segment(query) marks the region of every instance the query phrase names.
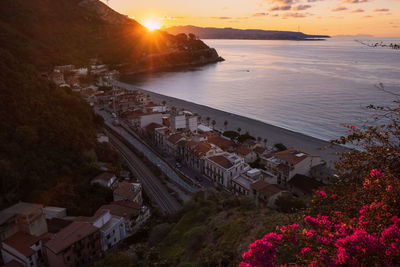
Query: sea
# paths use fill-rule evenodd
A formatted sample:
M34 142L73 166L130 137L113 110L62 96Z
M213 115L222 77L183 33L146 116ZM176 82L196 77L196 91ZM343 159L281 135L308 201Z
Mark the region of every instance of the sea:
M380 123L373 120L378 113L365 108L370 104L388 106L400 105L393 102L400 99L400 51L385 47L370 47L362 44L353 38L334 37L323 41L281 41L259 40L204 40L210 47L214 47L226 61L179 71L120 77L121 81L129 83L143 89L255 119L263 122L325 140L335 139L347 133L346 125L359 126ZM357 38L365 43L400 43L400 38Z

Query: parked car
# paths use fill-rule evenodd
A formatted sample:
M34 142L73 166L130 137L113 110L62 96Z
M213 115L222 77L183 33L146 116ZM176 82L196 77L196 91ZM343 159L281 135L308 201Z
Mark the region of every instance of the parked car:
M177 168L181 168L182 166L179 162L175 162L177 163L175 164Z

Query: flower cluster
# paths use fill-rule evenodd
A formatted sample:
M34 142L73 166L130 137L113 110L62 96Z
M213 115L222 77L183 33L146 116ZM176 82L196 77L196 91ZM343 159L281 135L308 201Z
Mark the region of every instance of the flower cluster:
M397 216L393 216L390 211L393 207L398 208L396 203L400 190L400 184L393 181L388 181L394 183L390 187L390 192L396 191L396 194L388 194L386 190L371 191L370 187L364 189L363 199L370 199L370 201L359 208L359 216L353 217L340 211L334 212L332 216L317 215L304 217L304 227L294 224L277 228L278 233L270 233L263 238L250 245L250 250L243 254L244 262L239 266L275 266L278 262L285 262L285 250L296 256L295 262L300 265L318 266L365 265L395 265L400 263L400 220ZM369 176L370 184L375 185L382 183L383 174L377 170L372 170ZM323 191L316 191L317 196L324 199L329 198L327 193ZM334 194L330 198L334 200L338 197ZM387 181L383 185L388 188ZM378 195L382 199L376 199Z

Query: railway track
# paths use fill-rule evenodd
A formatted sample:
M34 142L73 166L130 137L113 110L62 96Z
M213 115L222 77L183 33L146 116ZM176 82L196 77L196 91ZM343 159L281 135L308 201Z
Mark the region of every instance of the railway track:
M111 143L118 149L127 162L130 169L141 182L146 193L151 199L160 209L164 214L172 214L177 212L182 208L181 204L172 196L168 192L166 188L160 181L152 172L129 147L126 140L114 133L107 129L107 133L110 138Z

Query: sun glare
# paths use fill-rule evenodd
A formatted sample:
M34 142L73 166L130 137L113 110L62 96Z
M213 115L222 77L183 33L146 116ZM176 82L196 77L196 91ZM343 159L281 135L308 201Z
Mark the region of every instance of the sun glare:
M156 20L154 19L148 19L144 21L143 24L148 30L152 31L160 29L162 25Z

